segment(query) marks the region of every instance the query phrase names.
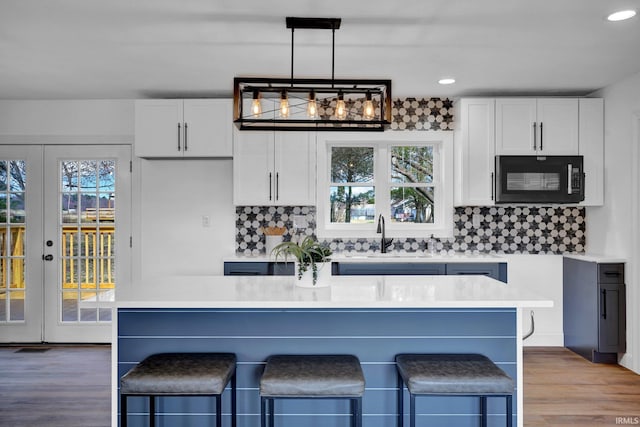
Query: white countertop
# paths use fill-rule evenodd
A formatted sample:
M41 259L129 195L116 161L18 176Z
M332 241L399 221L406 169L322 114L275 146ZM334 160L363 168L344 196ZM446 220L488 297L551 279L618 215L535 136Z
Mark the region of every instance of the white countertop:
M498 255L486 254L463 254L465 253L427 255L421 252L392 252L383 254L379 253L340 253L331 256L331 262L348 263L444 263L508 263L507 259ZM223 258L227 262L273 262L275 259L266 255L260 256L249 256L237 255ZM284 262L284 258L277 260Z
M565 254L564 257L569 258L580 260L588 262L603 263L627 263L627 260L621 257L610 256L601 254L586 253L584 254Z
M125 294L120 289L115 307L130 308L470 308L503 307L553 307L553 301L527 289L522 289L485 276L439 276L331 276L331 286L322 288L302 288L294 285L295 277L291 276L188 276L168 277L151 281Z

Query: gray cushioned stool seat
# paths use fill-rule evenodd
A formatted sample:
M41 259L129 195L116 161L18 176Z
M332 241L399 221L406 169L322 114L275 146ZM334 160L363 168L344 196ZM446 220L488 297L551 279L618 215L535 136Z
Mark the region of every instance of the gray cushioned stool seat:
M512 379L485 356L478 354L403 354L396 357L398 370L410 392L414 394L462 394L466 395L477 394L485 395L492 394L512 394L514 389L514 384Z
M155 426L155 398L159 396L213 396L215 400L216 411L215 418L215 426L221 427L222 421L222 395L228 383L231 383L231 426L236 427L236 355L231 353L162 353L147 357L123 376L120 381L120 393L121 427L127 427L127 398L131 396L147 396L149 400L149 426Z
M276 355L268 357L260 383L261 411L261 427L274 427L275 422L274 399L346 399L350 400L351 416L351 427L362 427L362 397L364 393L365 383L363 372L358 358L352 355Z
M410 426L414 427L416 423L416 395L478 396L480 400L480 426L487 427L487 397L504 397L506 405L505 412L506 423L507 427L512 427L512 397L514 390L514 382L509 376L485 356L478 354L398 354L396 358L398 377L398 394L397 398L398 410L398 427L402 427L404 423L404 383L409 391L410 402L409 409Z
M145 395L206 395L221 394L231 378L235 370L236 358L234 354L226 353L166 353L149 356L122 377L120 385L121 393L132 395L138 394Z
M365 380L358 358L350 355L277 355L268 358L265 369L260 382L260 394L264 396L346 396L362 396L364 392Z

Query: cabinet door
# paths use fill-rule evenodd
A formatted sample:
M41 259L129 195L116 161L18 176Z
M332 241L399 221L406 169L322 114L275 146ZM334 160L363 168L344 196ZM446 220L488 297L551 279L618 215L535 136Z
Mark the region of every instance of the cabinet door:
M581 205L588 206L602 206L604 202L604 123L603 99L599 98L583 98L579 100L579 154L583 156L585 179L585 198Z
M599 311L598 334L598 351L602 353L615 353L619 351L620 342L619 341L619 319L620 317L619 312L621 291L618 284L599 284L599 296L598 301Z
M532 98L498 98L496 101L496 154L501 155L534 155L536 151L536 141L534 137L540 129L533 129L536 124L536 99Z
M500 276L499 264L495 263L451 263L446 265L446 275L484 275L499 280L505 281Z
M183 152L185 157L232 157L233 128L232 119L232 100L226 99L186 99L184 103L184 133Z
M538 153L546 155L577 155L579 151L578 127L579 105L577 98L569 99L543 98L537 100L538 143L537 141Z
M274 204L275 195L274 150L274 131L241 131L235 130L234 137L233 177L234 195L234 205L262 206Z
M494 205L495 130L495 100L487 98L473 98L471 99L460 99L459 106L460 127L455 135L455 148L456 152L454 169L456 174L455 199L455 204L459 206L487 206Z
M275 186L274 203L278 205L315 205L316 175L316 149L315 132L276 132L275 137Z
M174 99L163 99L161 100L139 100L135 102L135 135L134 154L139 157L183 157L183 101Z

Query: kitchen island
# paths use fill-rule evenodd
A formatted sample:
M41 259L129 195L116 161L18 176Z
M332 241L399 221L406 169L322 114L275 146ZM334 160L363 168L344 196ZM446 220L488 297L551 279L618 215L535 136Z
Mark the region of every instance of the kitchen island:
M484 354L515 379L517 386L514 402L514 425L522 426L522 328L519 312L524 307L551 307L553 302L530 291L483 276L333 276L329 287L308 289L295 286L295 278L278 276L244 277L182 276L161 279L136 287L147 291L131 291L119 297L114 318L112 393L112 426L118 426L118 386L120 377L143 358L153 353L181 351L235 352L238 358L238 427L259 426L259 405L258 384L265 358L272 354L349 353L359 357L365 374L366 389L363 401L364 427L386 427L395 425L396 387L394 356L399 353L471 352ZM299 400L279 403L276 422L278 427L348 425L345 402L328 400L317 401ZM418 399L417 418L432 425L476 426L478 421L479 404L477 399L464 397L433 397ZM212 400L200 397L157 399L158 425L202 426L206 424L205 418L215 412ZM130 398L129 426L146 426L146 399ZM504 425L503 399L489 399L489 425ZM223 402L225 420L229 418L229 399L226 393Z

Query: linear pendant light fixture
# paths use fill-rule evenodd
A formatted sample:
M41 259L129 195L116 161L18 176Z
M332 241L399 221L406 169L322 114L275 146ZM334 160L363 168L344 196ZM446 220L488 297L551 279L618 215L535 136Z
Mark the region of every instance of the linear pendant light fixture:
M247 77L235 77L234 82L234 121L240 130L287 130L354 131L384 131L391 121L391 80L377 79L335 79L335 30L340 29L341 18L310 18L286 17L286 27L291 29L291 78ZM332 42L331 79L294 78L294 29L320 29L332 31Z

